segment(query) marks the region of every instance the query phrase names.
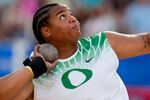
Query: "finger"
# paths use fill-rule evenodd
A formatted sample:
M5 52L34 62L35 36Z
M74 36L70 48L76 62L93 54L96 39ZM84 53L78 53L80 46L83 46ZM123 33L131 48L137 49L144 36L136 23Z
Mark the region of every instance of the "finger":
M34 55L38 55L37 54L39 50L40 45L38 44L37 44L34 49Z
M55 60L52 64L52 66L56 66L58 62L58 60Z
M59 60L55 60L53 63L47 62L46 61L47 65L47 69L50 70L52 69L57 65L58 61Z

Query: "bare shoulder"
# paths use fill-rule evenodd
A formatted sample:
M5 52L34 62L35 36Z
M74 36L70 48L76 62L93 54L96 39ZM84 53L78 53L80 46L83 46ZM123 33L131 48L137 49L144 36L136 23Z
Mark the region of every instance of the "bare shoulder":
M149 33L133 34L126 34L115 32L110 31L106 31L105 33L108 40L113 49L119 58L127 58L143 54L149 53L150 51L150 35Z

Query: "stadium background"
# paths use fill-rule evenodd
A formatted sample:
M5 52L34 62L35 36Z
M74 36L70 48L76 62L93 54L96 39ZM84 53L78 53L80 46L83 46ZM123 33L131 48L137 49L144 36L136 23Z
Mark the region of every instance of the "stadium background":
M73 13L81 23L81 26L82 36L88 36L92 32L105 31L105 30L121 32L127 34L139 33L146 32L150 32L150 17L149 19L150 13L150 0L0 0L0 77L1 77L20 68L22 66L22 62L25 58L29 56L31 51L33 50L33 46L37 43L34 38L32 34L32 17L37 8L44 4L52 2L56 2L63 3L67 5L72 9ZM146 54L148 55L144 55L132 58L120 60L120 64L118 72L123 80L127 87L130 98L130 100L150 100L150 54Z

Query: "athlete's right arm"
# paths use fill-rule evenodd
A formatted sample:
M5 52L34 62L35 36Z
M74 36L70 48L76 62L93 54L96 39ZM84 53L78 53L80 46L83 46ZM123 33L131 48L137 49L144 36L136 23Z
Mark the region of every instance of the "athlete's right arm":
M25 67L15 72L4 77L0 78L0 100L10 100L16 97L16 96L22 89L24 87L31 81L33 77L33 73L31 72L29 68Z
M57 62L57 60L52 63L50 63L46 61L45 60L38 52L38 47L40 46L36 46L34 50L34 53L35 59L29 63L29 66L27 66L19 70L4 77L0 78L0 100L10 100L14 99L16 100L25 99L29 97L33 92L33 85L32 81L33 77L35 78L39 76L48 70L49 70L56 66ZM44 66L44 70L43 72L43 68Z
M13 99L16 100L34 100L34 87L32 81L30 81L19 93L20 94L16 94L18 95Z

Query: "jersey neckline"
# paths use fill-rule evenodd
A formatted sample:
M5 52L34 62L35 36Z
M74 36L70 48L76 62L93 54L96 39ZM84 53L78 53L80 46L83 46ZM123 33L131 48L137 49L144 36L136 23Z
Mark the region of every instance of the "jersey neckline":
M77 49L74 54L67 58L63 59L58 59L58 61L64 62L69 60L73 58L75 55L76 57L77 52L78 54L79 48L79 44L77 42Z

